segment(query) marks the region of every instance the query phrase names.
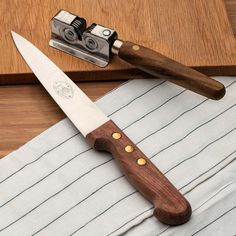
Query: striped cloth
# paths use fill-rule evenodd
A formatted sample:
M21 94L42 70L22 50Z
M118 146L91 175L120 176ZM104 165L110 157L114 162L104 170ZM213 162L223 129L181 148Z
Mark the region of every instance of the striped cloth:
M170 227L160 223L152 216L153 206L147 201L130 185L122 174L109 154L96 152L91 149L78 131L68 119L64 119L41 134L16 151L5 157L0 162L0 235L59 235L104 236L125 235L129 236L176 235L236 235L236 229L236 83L235 77L217 77L227 88L227 95L221 101L212 101L172 84L159 80L134 80L121 86L97 101L97 105L108 115L112 118L115 122L159 168L186 197L192 206L193 214L189 222L180 226Z

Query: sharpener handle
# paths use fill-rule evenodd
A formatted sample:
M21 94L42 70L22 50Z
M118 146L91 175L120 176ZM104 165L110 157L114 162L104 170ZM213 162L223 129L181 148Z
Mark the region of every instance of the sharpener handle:
M145 47L127 41L123 42L119 40L116 40L113 45L112 50L113 53L118 55L122 59L127 62L143 71L148 73L153 76L163 78L173 83L183 87L194 92L202 95L211 99L218 100L222 98L225 94L225 88L223 84L193 69L171 59L155 51Z
M145 196L148 200L152 202L155 208L154 215L157 219L163 223L171 225L177 225L182 224L188 221L191 215L191 207L187 200L184 197L157 168L119 128L110 120L87 135L86 138L95 149L101 151L106 151L112 154L120 168L127 178L137 190Z

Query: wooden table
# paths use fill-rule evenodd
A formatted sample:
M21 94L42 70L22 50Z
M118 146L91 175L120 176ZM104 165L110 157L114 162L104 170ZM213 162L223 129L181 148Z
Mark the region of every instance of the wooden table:
M0 158L3 157L12 151L16 149L58 121L65 117L63 113L40 85L12 85L10 86L1 86L0 89ZM120 84L125 81L113 81L109 82L82 82L78 84L87 95L93 100L95 100ZM236 35L236 0L226 0L226 5L230 21L235 35ZM16 115L18 119L15 119Z

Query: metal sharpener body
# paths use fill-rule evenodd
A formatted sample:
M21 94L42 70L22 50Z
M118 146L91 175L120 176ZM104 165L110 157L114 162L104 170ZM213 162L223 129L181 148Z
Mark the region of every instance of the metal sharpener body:
M109 28L94 23L86 29L86 23L85 19L81 18L66 11L61 10L53 17L51 21L51 25L52 37L49 43L49 45L70 54L97 65L97 66L104 67L109 63L111 56L111 48L114 42L117 38L117 33L113 30Z

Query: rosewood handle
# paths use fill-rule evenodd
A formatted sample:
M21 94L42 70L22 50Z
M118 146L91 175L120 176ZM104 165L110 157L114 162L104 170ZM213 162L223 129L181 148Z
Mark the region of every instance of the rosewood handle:
M86 138L95 149L101 151L106 151L112 154L122 171L135 188L143 194L147 199L153 203L155 207L154 214L157 219L165 224L174 225L182 224L188 221L191 215L191 207L187 200L184 197L156 167L132 142L114 123L110 120L87 135Z
M225 88L223 84L193 69L171 59L155 51L145 47L135 44L131 42L123 42L119 49L115 49L113 52L117 54L120 58L129 63L133 65L141 70L146 72L156 77L161 77L173 83L192 91L212 99L218 100L224 96L225 92Z

